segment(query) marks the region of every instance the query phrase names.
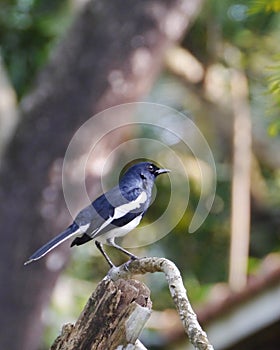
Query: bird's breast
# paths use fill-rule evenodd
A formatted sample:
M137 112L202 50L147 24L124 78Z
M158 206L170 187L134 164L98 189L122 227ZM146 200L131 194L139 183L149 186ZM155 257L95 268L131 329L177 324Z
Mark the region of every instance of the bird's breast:
M106 243L107 240L113 238L122 237L124 236L136 227L138 226L142 218L142 215L139 215L125 225L124 225L120 227L113 227L112 229L105 233L99 236L98 239L101 243Z

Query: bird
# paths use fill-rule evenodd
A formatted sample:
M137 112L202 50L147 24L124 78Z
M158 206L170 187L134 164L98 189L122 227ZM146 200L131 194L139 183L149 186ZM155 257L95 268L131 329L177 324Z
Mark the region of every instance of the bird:
M139 258L115 243L115 238L124 236L138 225L149 207L151 200L154 182L158 175L170 172L170 169L160 168L151 162L140 162L131 166L124 174L119 181L119 184L101 195L90 204L79 212L71 225L32 254L24 264L27 265L41 258L65 241L74 237L70 247L81 245L89 241L94 240L96 245L110 266L115 266L103 248L103 244L112 246L124 253L132 260Z

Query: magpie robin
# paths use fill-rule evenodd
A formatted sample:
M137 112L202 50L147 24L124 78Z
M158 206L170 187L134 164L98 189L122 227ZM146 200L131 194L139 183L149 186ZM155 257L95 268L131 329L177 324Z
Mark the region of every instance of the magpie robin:
M36 251L25 263L25 265L39 259L66 240L75 236L76 238L72 241L71 246L83 244L93 239L96 245L111 267L114 266L110 259L103 249L102 243L113 246L127 255L132 259L137 259L137 257L115 243L115 238L124 236L138 225L149 206L151 198L153 185L155 180L158 175L171 171L167 169L161 169L149 162L141 162L129 168L120 180L119 185L113 188L99 197L88 206L79 212L74 221L68 228Z

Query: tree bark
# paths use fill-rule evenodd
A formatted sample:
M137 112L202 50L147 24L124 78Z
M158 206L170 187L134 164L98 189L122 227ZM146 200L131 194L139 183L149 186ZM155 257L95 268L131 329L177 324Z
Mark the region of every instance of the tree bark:
M12 350L34 350L38 348L42 332L42 313L49 299L56 280L67 259L65 247L59 248L57 257L60 263L55 266L47 265L45 259L29 268L23 268L23 261L38 247L71 222L63 200L61 181L61 164L67 146L75 130L92 115L103 109L120 103L138 100L148 91L159 71L165 50L173 43L179 40L198 9L202 0L114 0L98 0L88 2L51 58L49 64L40 75L32 93L22 103L22 119L7 150L0 172L1 183L0 188L1 238L0 253L1 257L0 274L1 281L0 298L1 321L0 326L0 348ZM121 77L121 86L115 87L116 77ZM114 138L110 147L119 141ZM77 203L82 200L77 193ZM95 128L101 127L98 121Z
M63 327L62 333L54 342L50 350L60 350L64 349L71 350L114 350L121 346L124 348L131 344L131 349L133 349L142 329L151 313L151 305L149 289L141 282L134 280L128 280L120 279L115 282L105 277L100 283L92 295L75 325L68 324Z
M150 314L151 302L149 298L150 293L147 287L142 283L131 278L133 275L140 274L160 272L164 272L169 288L170 292L184 328L189 338L195 349L202 350L214 350L208 339L207 335L202 329L188 299L186 291L178 268L169 260L162 258L152 257L154 258L142 258L128 262L118 267L114 267L109 271L107 276L100 282L96 290L91 297L78 320L74 326L69 324L64 326L62 330L62 334L55 340L50 350L103 350L127 349L134 350L139 349L139 344L135 343ZM140 348L144 349L143 344Z
M118 267L113 267L108 273L108 277L114 281L118 280L120 278L128 278L133 275L140 274L160 272L164 273L166 279L169 287L170 293L182 322L184 329L195 349L202 350L213 350L213 347L209 341L207 335L203 330L198 322L196 313L194 312L190 302L189 301L186 290L184 286L180 272L175 264L170 260L163 258L151 257L153 258L143 258L131 261L128 262Z

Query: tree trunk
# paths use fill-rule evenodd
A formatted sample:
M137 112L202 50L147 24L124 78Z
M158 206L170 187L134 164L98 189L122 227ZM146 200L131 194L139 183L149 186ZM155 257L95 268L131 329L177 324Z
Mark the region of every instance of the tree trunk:
M107 278L104 278L88 301L88 302L75 325L68 324L63 327L62 333L55 341L51 347L51 350L61 350L65 349L70 350L114 350L121 346L124 348L129 345L134 346L145 324L151 313L151 305L149 289L142 283L133 279L128 280L120 279L114 282Z
M49 64L39 77L33 93L22 102L22 119L7 150L0 173L1 180L0 191L0 221L2 230L0 250L1 259L0 272L1 281L0 296L1 323L0 328L0 348L12 350L32 350L38 348L42 332L42 312L49 299L56 280L66 261L67 253L63 247L58 250L57 260L61 263L56 265L46 264L46 260L39 262L28 268L23 268L23 261L38 247L71 222L63 200L61 182L61 164L67 146L75 130L91 116L101 110L120 103L135 101L147 93L159 71L165 50L173 43L179 40L190 21L199 7L201 0L113 0L89 1L72 26L52 57ZM121 76L121 88L114 86L116 76ZM77 203L82 200L77 193ZM95 128L101 127L98 121ZM119 141L114 139L113 144Z

